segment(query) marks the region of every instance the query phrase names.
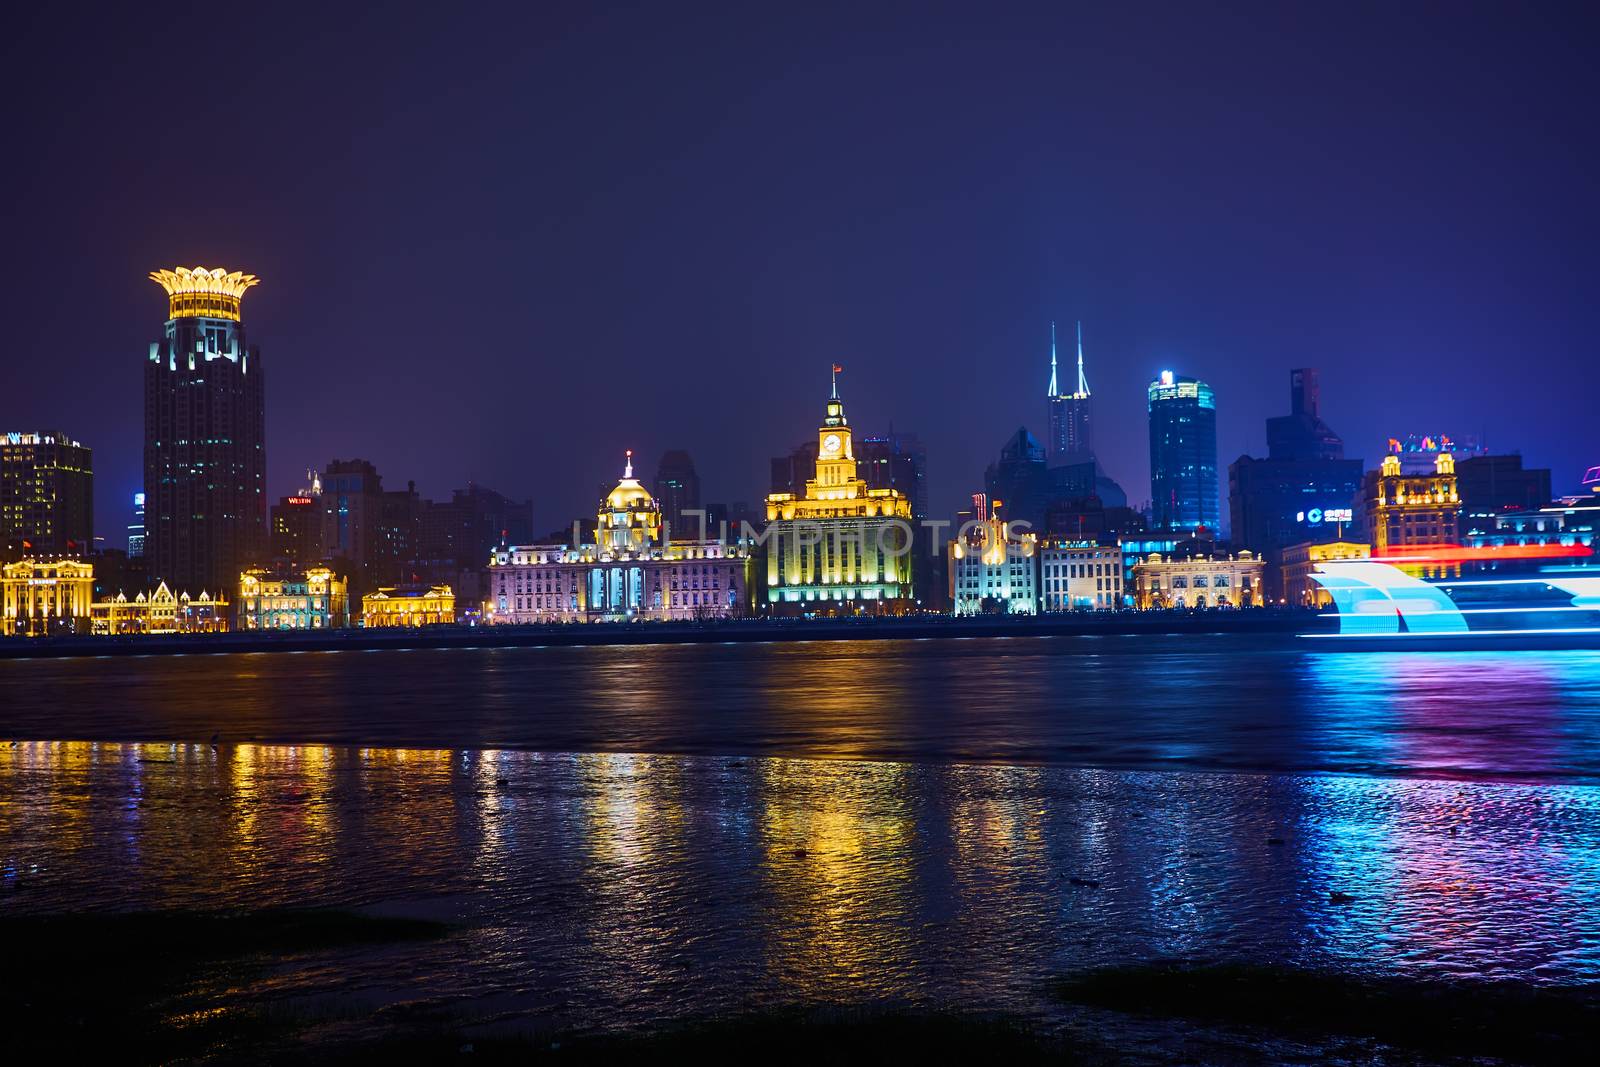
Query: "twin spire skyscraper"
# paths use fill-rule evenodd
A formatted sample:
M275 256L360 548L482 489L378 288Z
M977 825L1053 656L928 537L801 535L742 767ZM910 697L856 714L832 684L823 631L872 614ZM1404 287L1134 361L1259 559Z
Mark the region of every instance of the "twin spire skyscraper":
M1046 444L1048 461L1051 466L1091 461L1094 455L1092 438L1091 396L1084 369L1081 320L1077 325L1077 383L1074 392L1062 392L1058 385L1058 377L1055 322L1051 324L1051 368L1047 395L1049 406L1048 434Z

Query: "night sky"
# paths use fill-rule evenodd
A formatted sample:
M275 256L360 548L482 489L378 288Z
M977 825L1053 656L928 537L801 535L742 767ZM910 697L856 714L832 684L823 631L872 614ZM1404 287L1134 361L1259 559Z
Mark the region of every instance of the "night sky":
M221 266L260 274L244 313L268 373L268 450L273 500L335 456L371 458L389 485L444 498L469 479L534 501L540 530L586 512L632 446L649 476L662 449L690 449L710 500L760 500L769 458L814 435L833 360L845 364L842 393L857 434L897 428L927 441L934 510L953 510L1019 423L1044 436L1049 321L1083 319L1102 461L1137 503L1149 497L1144 386L1163 367L1209 380L1219 395L1219 459L1265 451L1264 418L1286 412L1289 368L1321 367L1325 418L1370 462L1391 433L1467 433L1553 469L1559 493L1600 457L1594 402L1596 317L1595 72L1587 29L1559 10L1278 6L1232 15L1201 5L1113 14L1086 8L658 4L605 11L584 6L385 5L352 19L330 4L294 14L221 4L24 13L5 48L7 245L1 290L10 354L0 365L0 429L61 429L95 448L98 531L117 547L141 466L142 362L165 317L165 294L144 276L160 266Z

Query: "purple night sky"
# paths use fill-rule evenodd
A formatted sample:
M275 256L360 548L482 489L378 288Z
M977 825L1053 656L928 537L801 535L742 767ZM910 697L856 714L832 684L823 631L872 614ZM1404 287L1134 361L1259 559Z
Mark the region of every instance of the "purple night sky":
M927 442L934 511L953 510L1019 423L1043 437L1049 320L1083 320L1101 459L1137 503L1149 496L1143 386L1163 366L1211 381L1219 397L1219 460L1265 451L1263 419L1286 412L1289 367L1321 367L1324 417L1370 462L1390 433L1466 433L1552 469L1560 493L1600 458L1594 391L1596 213L1593 108L1600 86L1578 10L1269 6L1244 14L1199 7L947 7L642 5L637 10L389 4L354 19L327 5L298 13L223 5L27 10L6 47L8 246L1 289L12 354L0 367L1 429L61 429L95 448L98 530L116 547L141 470L142 361L165 316L165 295L144 276L158 267L222 265L262 276L243 306L268 374L269 489L274 500L335 456L371 458L388 484L442 497L469 479L534 501L540 530L586 512L632 446L647 478L664 448L690 449L710 500L760 501L768 462L815 432L833 360L856 432L913 430Z

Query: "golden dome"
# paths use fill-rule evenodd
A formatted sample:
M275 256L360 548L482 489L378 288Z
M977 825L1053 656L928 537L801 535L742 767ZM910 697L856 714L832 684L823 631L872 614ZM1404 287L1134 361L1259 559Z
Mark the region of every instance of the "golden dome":
M627 460L623 477L606 498L606 508L610 511L633 511L652 510L654 506L653 497L633 475L632 453L630 449L626 452Z

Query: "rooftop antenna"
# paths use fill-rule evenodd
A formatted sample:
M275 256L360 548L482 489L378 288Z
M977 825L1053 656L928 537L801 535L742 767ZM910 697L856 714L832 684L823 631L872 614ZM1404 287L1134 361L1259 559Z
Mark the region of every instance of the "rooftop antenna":
M1077 392L1080 397L1086 397L1090 395L1084 370L1084 365L1082 339L1081 319L1077 323ZM1054 364L1054 357L1051 362Z
M1051 369L1049 382L1047 390L1047 395L1052 398L1058 395L1055 321L1051 321Z

